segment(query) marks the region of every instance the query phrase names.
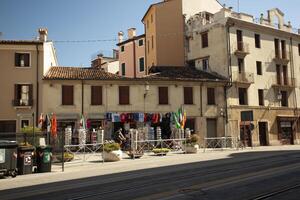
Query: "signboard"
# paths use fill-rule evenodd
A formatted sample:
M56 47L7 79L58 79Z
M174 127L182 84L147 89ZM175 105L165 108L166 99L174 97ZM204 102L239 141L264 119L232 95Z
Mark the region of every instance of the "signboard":
M253 121L253 111L241 111L241 121Z
M24 156L24 166L32 165L32 157L31 153L25 153Z
M5 149L0 149L0 163L4 163L5 161Z

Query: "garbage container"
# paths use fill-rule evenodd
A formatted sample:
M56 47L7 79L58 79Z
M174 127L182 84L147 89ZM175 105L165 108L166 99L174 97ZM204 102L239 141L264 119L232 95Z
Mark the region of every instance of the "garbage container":
M34 147L28 146L19 146L18 149L18 157L17 162L18 174L22 175L26 174L30 174L32 173L33 163Z
M4 175L5 176L9 176L16 177L17 173L17 145L16 141L14 141L0 140L0 174Z
M38 148L37 146L36 154L37 172L40 173L47 172L51 172L51 159L52 155L51 150L53 149L49 146L39 146Z

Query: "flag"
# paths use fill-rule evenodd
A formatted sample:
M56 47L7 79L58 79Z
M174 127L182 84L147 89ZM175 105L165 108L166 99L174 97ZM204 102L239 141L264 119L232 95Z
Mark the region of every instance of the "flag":
M43 125L43 129L47 131L45 132L50 132L51 130L51 123L49 115L47 114L45 117L45 119Z
M177 129L180 128L180 124L178 120L178 113L173 113L173 119L175 123Z
M182 106L183 118L181 124L181 128L184 129L186 121L186 112Z
M181 106L178 110L177 114L178 113L178 115L177 115L178 117L178 121L181 125L183 118L182 108Z
M38 121L38 128L41 129L43 128L44 118L43 113L41 113Z
M51 134L55 139L57 136L57 121L56 116L57 115L53 114L51 120Z
M86 125L85 120L83 115L81 115L80 124L80 128L86 129Z

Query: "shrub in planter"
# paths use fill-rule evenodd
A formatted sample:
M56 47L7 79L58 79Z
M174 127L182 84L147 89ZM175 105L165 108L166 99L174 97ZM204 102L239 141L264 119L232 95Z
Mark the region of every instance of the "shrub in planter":
M104 150L102 155L105 162L106 161L110 162L117 161L118 161L122 159L122 151L120 149L120 145L117 143L108 143L104 144Z
M167 148L156 148L152 150L154 154L155 153L157 155L165 155L171 150Z
M186 143L184 149L185 153L197 153L198 148L197 145L199 144L197 144L199 140L199 137L195 134L193 135L189 138L186 141Z

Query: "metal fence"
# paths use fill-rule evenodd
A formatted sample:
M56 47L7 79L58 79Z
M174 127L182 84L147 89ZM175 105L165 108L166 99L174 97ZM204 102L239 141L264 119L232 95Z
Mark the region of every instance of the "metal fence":
M227 137L218 137L208 138L204 138L204 144L203 148L204 152L209 149L212 150L216 150L221 149L219 150L228 149L236 149L243 148L243 146L239 139L237 137L233 137L229 136Z

